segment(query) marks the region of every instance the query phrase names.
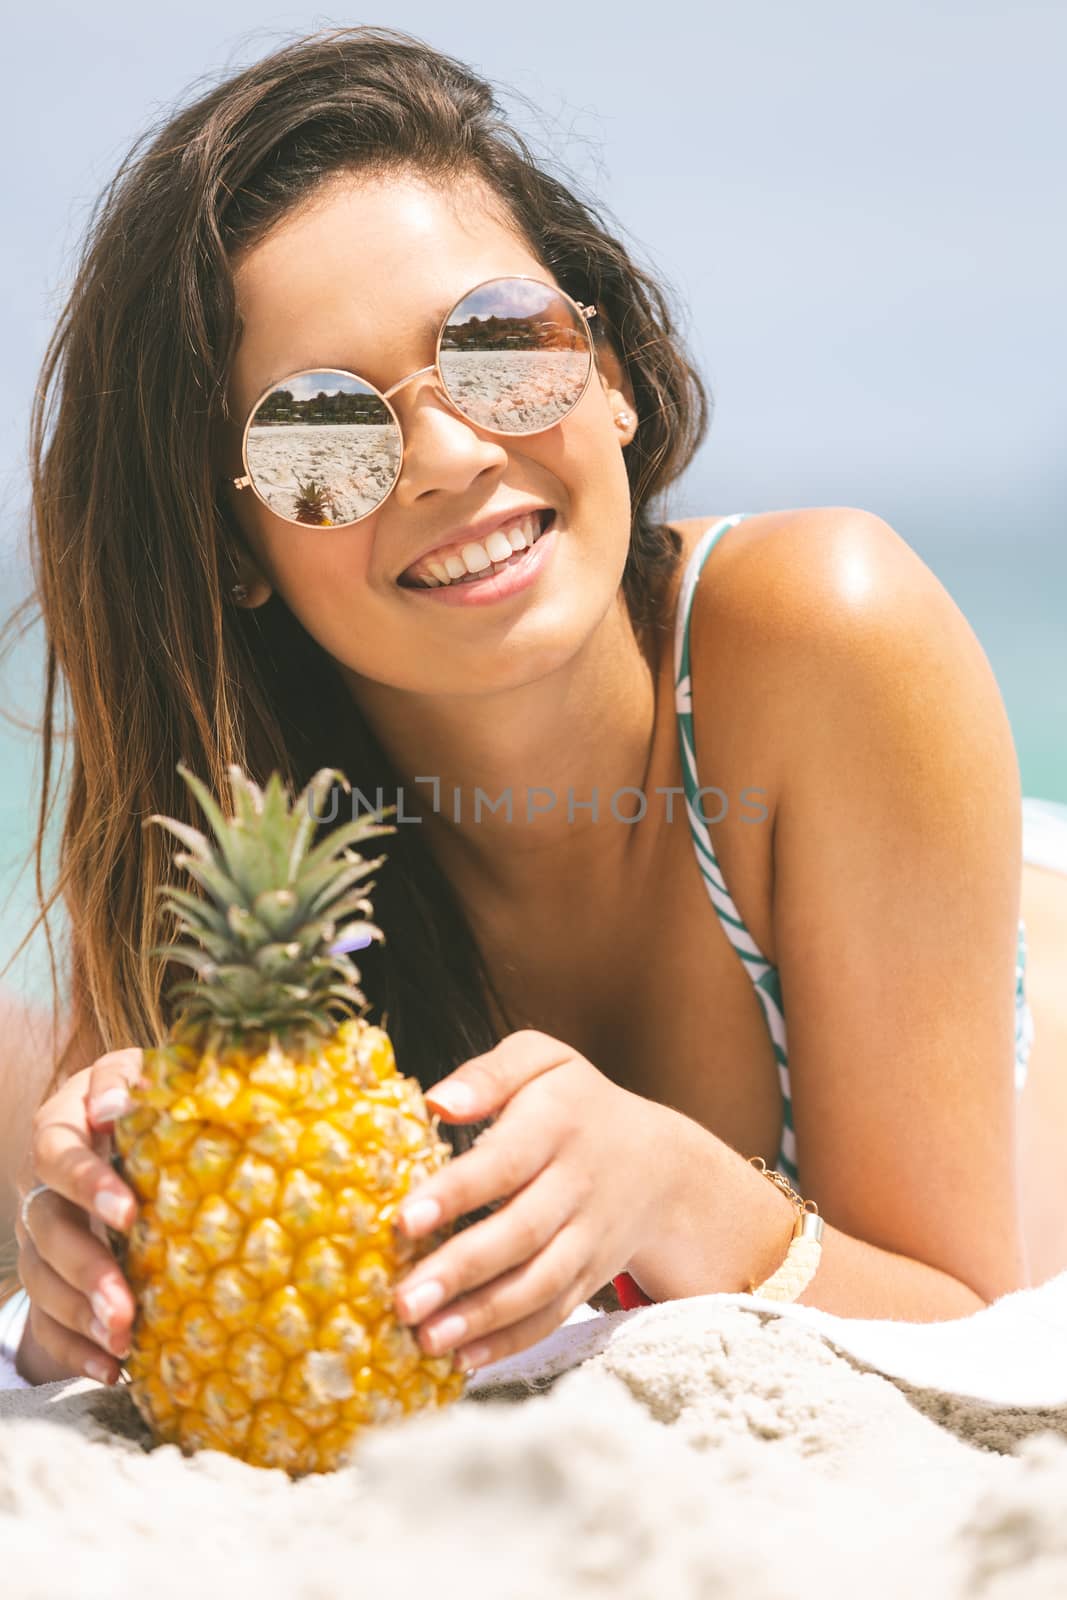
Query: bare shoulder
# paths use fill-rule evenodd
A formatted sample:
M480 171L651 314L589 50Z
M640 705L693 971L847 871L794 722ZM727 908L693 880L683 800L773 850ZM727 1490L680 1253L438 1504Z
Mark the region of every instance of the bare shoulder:
M51 1014L44 1006L26 1000L21 995L0 989L0 1034L4 1041L4 1050L0 1060L0 1104L3 1114L0 1124L0 1239L8 1238L13 1230L18 1178L25 1155L33 1115L46 1088L52 1060Z
M782 664L781 651L795 670L799 645L811 661L842 665L839 649L880 651L890 635L897 641L920 636L933 624L950 630L954 645L968 637L977 648L970 626L938 578L890 524L874 513L853 507L820 507L768 512L751 516L728 530L712 551L694 595L691 628L694 641L714 635L726 651L744 650L751 671ZM689 549L717 519L708 518L676 524Z
M766 613L768 607L784 606L787 619L794 614L796 601L806 596L822 595L829 604L837 596L854 604L884 594L881 583L893 579L917 581L923 572L935 585L938 581L908 544L882 517L859 508L833 506L768 511L749 516L726 532L716 546L705 574L714 581L701 581L697 591L701 612L729 613L738 608L748 615L754 590L761 592L764 624L772 620ZM722 517L692 518L672 524L682 535L688 550Z
M912 548L882 517L859 508L835 506L772 511L747 517L724 534L709 555L694 594L690 626L693 712L698 742L760 748L765 770L773 751L781 763L796 758L810 718L833 706L863 676L871 685L892 683L901 693L920 697L935 694L941 677L962 675L991 702L998 696L992 672L972 628L945 588ZM676 524L690 550L716 519L702 518Z

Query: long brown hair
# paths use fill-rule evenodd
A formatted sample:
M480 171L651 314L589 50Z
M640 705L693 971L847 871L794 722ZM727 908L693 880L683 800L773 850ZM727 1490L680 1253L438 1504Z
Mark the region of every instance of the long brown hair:
M159 1043L172 1019L168 990L188 973L154 961L156 886L174 878L167 835L141 822L155 812L198 823L176 764L182 759L221 797L228 763L238 763L261 783L276 768L296 792L320 765L338 766L363 794L393 802L403 786L325 654L276 594L254 611L228 604L239 532L223 501L212 461L238 336L232 262L336 172L413 170L437 182L472 175L502 200L535 254L573 297L596 304L633 388L640 425L626 456L634 515L622 591L635 634L654 624L661 587L679 560L679 536L652 520L654 500L685 469L707 428L708 396L679 344L663 289L635 263L596 208L537 162L527 142L505 122L491 87L464 65L402 32L353 26L301 37L215 87L137 141L93 212L69 297L47 350L31 420L31 551L36 590L7 623L36 605L47 633L41 780L35 853L39 908L48 941L56 1016L56 966L47 913L61 895L71 929L66 975L72 1016L107 1048ZM401 1067L426 1085L496 1042L483 959L453 891L413 826L375 842L387 855L374 900L387 943L358 959L375 1014L386 1015ZM55 883L44 892L42 852L46 823L64 777L53 759L63 710L71 761ZM79 1064L72 1042L56 1065L54 1081ZM461 1148L474 1134L449 1129Z

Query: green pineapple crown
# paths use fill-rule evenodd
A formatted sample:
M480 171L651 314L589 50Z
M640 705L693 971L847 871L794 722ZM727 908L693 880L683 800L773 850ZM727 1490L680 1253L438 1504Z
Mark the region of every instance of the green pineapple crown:
M382 855L370 861L349 847L373 836L397 831L377 820L395 808L365 814L338 828L310 849L322 802L336 778L348 793L351 787L342 773L325 767L315 774L294 804L277 771L262 789L235 764L228 768L234 815L228 819L204 784L181 762L176 769L192 791L211 826L213 841L191 826L157 813L146 821L166 827L186 848L173 857L205 892L201 896L167 884L158 889L162 906L178 919L179 942L149 952L192 968L197 978L174 986L174 996L184 998L183 1027L205 1027L222 1036L250 1031L331 1033L336 1026L335 1007L350 1015L366 1008L359 970L347 955L332 949L341 923L379 942L385 936L370 919L372 882L362 881L387 859Z

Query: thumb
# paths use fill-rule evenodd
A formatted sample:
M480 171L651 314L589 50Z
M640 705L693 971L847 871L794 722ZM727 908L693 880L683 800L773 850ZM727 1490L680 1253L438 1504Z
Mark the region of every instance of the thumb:
M486 1094L484 1086L484 1073L480 1082L474 1081L466 1065L427 1091L424 1097L431 1109L442 1113L448 1120L460 1123L474 1121L485 1115L488 1108L487 1103L492 1097Z
M425 1092L425 1098L434 1110L440 1110L451 1122L464 1123L475 1122L500 1110L517 1088L515 1064L506 1047L507 1041L502 1041L488 1051L470 1058L437 1084Z
M92 1130L109 1129L130 1107L130 1086L138 1081L142 1068L143 1051L135 1046L107 1053L93 1063L86 1093L87 1120Z
M573 1054L569 1046L536 1030L524 1029L507 1036L489 1051L471 1058L425 1093L425 1100L453 1121L461 1123L476 1121L499 1111L525 1083L560 1064Z

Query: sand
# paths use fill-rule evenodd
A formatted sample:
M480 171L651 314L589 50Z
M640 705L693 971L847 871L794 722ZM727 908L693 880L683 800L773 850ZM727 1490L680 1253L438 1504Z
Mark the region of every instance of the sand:
M247 467L263 500L280 516L295 518L301 484L314 483L332 498L324 513L336 524L368 515L392 487L400 457L401 442L393 425L285 423L251 426L246 443ZM452 352L442 357L446 379L457 402L478 425L507 432L524 433L551 426L580 395L590 369L587 352ZM324 373L324 392L333 388Z
M391 487L399 458L399 442L392 426L350 426L326 424L292 424L283 426L251 427L247 442L247 462L260 495L279 516L294 518L302 484L314 483L333 497L325 512L335 522L351 521L372 511Z
M718 1595L851 1597L952 1596L1035 1600L1067 1591L1067 1408L1016 1408L925 1390L874 1373L799 1322L708 1295L582 1323L588 1358L562 1374L487 1383L445 1411L419 1415L366 1436L350 1468L295 1483L208 1452L187 1460L172 1446L145 1452L125 1394L81 1381L0 1395L0 1555L5 1600L241 1595L294 1600L360 1595L458 1597L677 1600Z

